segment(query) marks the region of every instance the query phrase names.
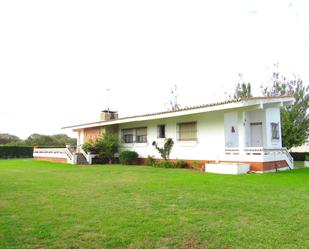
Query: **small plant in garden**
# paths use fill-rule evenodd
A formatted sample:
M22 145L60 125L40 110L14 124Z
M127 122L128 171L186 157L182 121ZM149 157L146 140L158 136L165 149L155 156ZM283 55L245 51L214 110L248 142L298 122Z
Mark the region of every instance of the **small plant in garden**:
M165 142L163 147L162 148L158 147L157 143L154 141L153 141L152 145L157 149L161 156L164 160L168 160L173 146L174 144L173 140L171 138L167 138Z
M175 168L188 168L188 163L186 161L182 160L178 160L173 164L175 164Z
M200 170L201 168L202 162L198 161L193 161L191 165L192 168L196 170Z
M157 162L154 164L154 167L163 168L174 168L175 166L175 164L169 161L165 161L167 160L163 161Z
M305 157L305 161L309 161L309 155L306 155Z
M138 153L134 151L122 151L119 155L119 159L121 164L130 165L135 163L137 158L138 158Z
M85 143L82 145L82 149L87 153L97 154L96 153L95 148L95 144L91 138L90 140Z
M154 158L151 156L149 154L145 161L145 165L150 166L154 166L156 162Z
M100 136L96 141L90 140L87 142L82 146L83 150L87 153L89 152L93 154L98 154L97 159L98 161L106 163L111 163L113 158L114 158L114 154L118 152L119 144L119 140L117 135L108 133L105 133Z
M100 159L108 161L110 163L111 163L114 156L118 151L119 145L119 140L117 135L109 133L106 133L101 136L98 139L95 144L95 150L98 152L99 156Z

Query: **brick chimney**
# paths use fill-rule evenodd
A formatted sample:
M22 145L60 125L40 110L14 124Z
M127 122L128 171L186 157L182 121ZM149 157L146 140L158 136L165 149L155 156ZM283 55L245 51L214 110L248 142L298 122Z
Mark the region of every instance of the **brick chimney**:
M118 113L115 111L111 111L108 109L106 110L101 111L100 117L100 121L108 121L118 119Z

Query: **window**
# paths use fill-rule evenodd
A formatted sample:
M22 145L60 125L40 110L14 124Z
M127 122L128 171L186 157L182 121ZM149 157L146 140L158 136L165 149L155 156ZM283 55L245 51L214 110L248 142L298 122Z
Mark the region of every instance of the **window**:
M183 141L197 140L197 123L195 122L189 122L187 123L179 123L177 127L178 129L178 140Z
M147 128L145 127L141 127L143 128L136 128L136 141L134 142L139 143L146 143L147 141Z
M124 143L133 143L133 129L123 129L122 132L122 139Z
M124 129L122 131L122 139L123 143L146 143L147 141L147 127L140 127L142 128L138 128Z
M272 139L279 139L279 123L271 123L271 129L272 135Z
M157 128L157 137L160 138L165 138L165 125L158 125Z

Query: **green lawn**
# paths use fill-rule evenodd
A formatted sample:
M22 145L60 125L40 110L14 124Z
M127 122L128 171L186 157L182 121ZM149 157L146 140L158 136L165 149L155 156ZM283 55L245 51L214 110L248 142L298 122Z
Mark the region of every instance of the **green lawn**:
M296 168L300 168L304 167L304 161L294 161L294 167Z
M0 248L66 248L70 249L93 248L257 248L309 249L309 169L300 169L289 172L235 176L208 174L189 170L173 169L162 169L138 166L76 166L28 160L0 160Z

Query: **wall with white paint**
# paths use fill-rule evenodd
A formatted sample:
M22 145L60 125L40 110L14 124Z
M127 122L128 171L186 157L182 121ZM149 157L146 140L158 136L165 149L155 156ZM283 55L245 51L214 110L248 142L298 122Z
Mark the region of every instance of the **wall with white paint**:
M123 143L120 150L133 150L137 152L139 156L144 158L149 155L160 159L160 155L152 144L155 140L160 148L164 145L164 139L157 138L157 126L165 124L166 129L166 138L172 138L174 142L174 146L171 153L170 158L175 159L208 160L222 160L226 157L225 148L239 148L252 147L252 130L251 123L262 123L262 129L261 138L263 141L262 148L281 148L281 138L278 142L271 139L271 122L280 122L280 107L268 107L264 105L262 110L259 105L254 108L247 108L217 111L204 113L192 114L184 116L161 118L153 120L139 121L119 124L119 138L121 139L123 129L143 127L147 127L147 143ZM197 126L197 140L193 141L177 141L177 124L183 122L196 122ZM80 129L79 141L82 145L84 141L84 131Z
M266 119L266 147L269 148L281 148L282 146L281 131L280 112L280 108L279 108L273 107L275 108L269 108L265 109ZM279 139L272 139L272 136L271 123L278 123L279 125L278 129L279 135Z
M239 113L236 111L232 112L226 112L224 115L224 123L225 143L225 147L230 148L239 146L239 127L238 120L240 116L241 118L241 113Z
M173 138L174 144L170 157L172 159L193 159L198 160L209 159L216 160L220 154L224 153L225 146L224 127L224 112L220 111L218 112L190 115L181 117L138 122L133 123L121 124L119 127L119 134L121 137L121 130L123 129L147 126L147 143L143 143L123 144L122 150L134 150L138 153L140 157L146 157L150 155L156 158L160 158L160 155L152 144L153 140L157 142L159 147L162 147L164 143L164 139L157 138L157 125L165 124L166 128L166 138ZM197 122L197 141L177 141L177 123L188 122L193 122L191 121Z

